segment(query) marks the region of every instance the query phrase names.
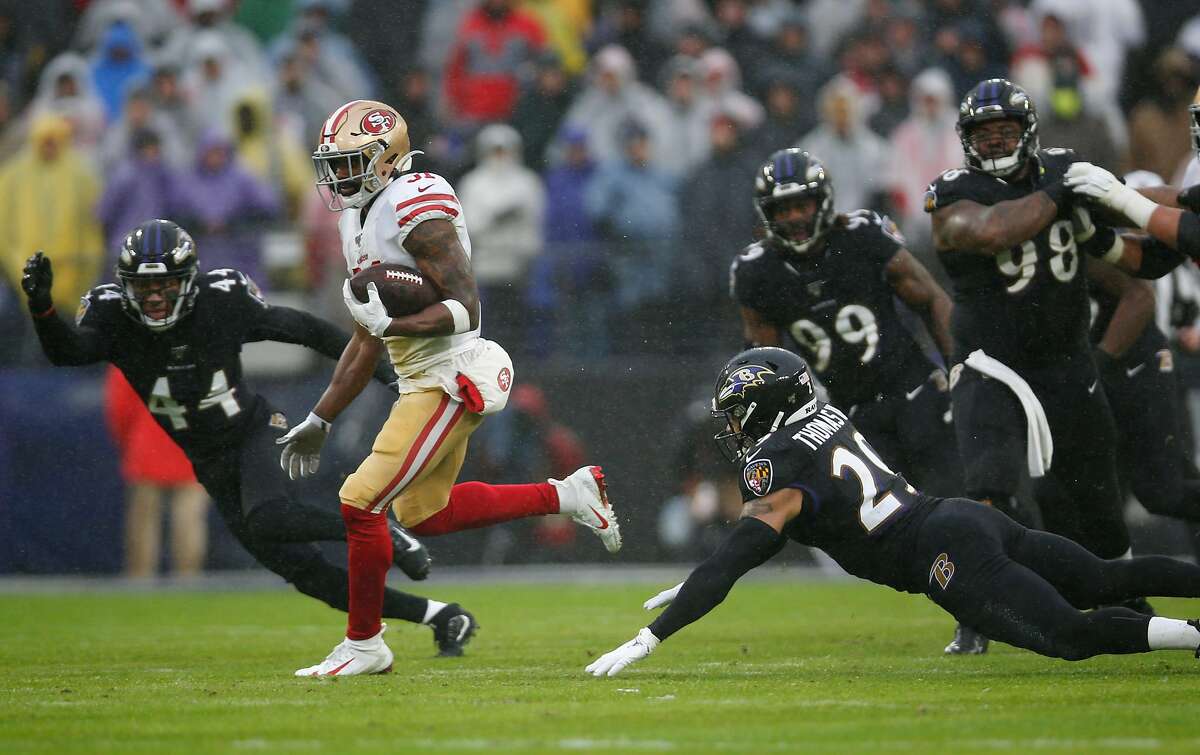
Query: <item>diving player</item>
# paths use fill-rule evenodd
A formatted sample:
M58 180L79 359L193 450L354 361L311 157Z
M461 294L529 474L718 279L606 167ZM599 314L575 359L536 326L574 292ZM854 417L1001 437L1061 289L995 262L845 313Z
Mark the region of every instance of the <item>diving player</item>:
M51 299L53 277L50 259L38 252L25 265L22 284L37 333L47 357L57 366L74 366L109 361L119 368L165 431L183 449L233 535L260 562L303 592L343 611L347 610L346 570L327 561L314 541L345 541L345 527L337 513L299 503L288 494L285 479L273 457L274 440L288 430L287 418L242 381L241 348L247 342L270 340L304 345L334 359L340 355L349 338L334 326L299 310L267 305L250 279L232 268L199 273L197 250L190 234L169 220L150 220L135 228L126 238L116 266L117 283L98 286L83 296L74 328L57 315ZM458 607L388 589L385 604L386 616L431 625L441 655L460 655L459 627L470 614ZM388 553L412 578L423 579L429 568L428 554L412 536L393 523ZM392 378L382 363L374 375L385 383Z
M661 642L715 608L741 576L773 557L790 540L824 550L851 574L906 592L923 593L961 622L999 640L1049 656L1078 661L1099 654L1138 653L1161 649L1200 649L1200 623L1150 616L1117 606L1088 611L1079 609L1147 594L1200 598L1200 567L1163 556L1104 560L1061 536L1025 528L995 509L968 499L927 497L890 469L842 411L817 399L806 364L794 354L777 348L754 348L735 356L722 370L714 387L713 412L727 428L715 437L729 458L741 468L740 483L745 504L741 519L716 552L692 572L684 583L649 600L645 607L670 606L632 639L586 666L587 674L613 676L650 654Z

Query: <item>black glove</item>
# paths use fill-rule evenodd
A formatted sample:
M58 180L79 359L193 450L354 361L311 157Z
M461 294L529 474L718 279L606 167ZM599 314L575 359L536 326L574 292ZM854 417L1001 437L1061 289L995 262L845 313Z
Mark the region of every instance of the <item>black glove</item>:
M53 307L51 293L53 278L51 260L39 251L28 259L24 267L21 286L28 298L29 311L36 316L46 315Z
M1177 200L1178 204L1182 207L1193 212L1200 213L1200 183L1187 188L1178 193Z

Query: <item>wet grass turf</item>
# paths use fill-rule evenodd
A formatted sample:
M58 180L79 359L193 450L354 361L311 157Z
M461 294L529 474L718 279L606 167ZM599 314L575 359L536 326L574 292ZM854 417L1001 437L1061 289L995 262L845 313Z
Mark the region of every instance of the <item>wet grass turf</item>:
M741 584L713 614L660 646L655 654L615 679L594 679L582 673L590 659L630 638L649 618L639 606L658 586L496 585L473 587L428 585L433 597L458 600L475 612L483 628L462 659L434 659L430 630L393 622L387 637L397 660L392 675L334 680L293 679L291 671L322 659L345 629L342 615L292 592L0 595L0 752L77 753L346 752L783 752L1200 751L1200 663L1185 652L1102 658L1071 665L1000 645L984 657L947 658L940 655L953 623L927 600L860 583L769 582ZM1200 601L1155 601L1165 615L1196 616Z

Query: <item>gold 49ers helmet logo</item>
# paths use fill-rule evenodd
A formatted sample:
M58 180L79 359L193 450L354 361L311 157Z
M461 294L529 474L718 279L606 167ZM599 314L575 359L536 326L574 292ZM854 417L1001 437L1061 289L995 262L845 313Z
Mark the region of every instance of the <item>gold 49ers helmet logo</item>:
M387 110L381 109L375 109L364 115L360 123L360 132L366 134L377 135L385 133L393 129L396 124L396 118L395 114Z

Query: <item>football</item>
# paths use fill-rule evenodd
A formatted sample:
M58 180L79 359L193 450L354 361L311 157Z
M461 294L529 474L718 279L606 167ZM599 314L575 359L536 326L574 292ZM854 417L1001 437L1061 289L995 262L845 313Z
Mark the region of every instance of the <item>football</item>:
M350 279L351 291L360 302L364 303L368 301L367 288L369 283L375 283L381 300L391 317L401 317L417 313L441 299L437 291L419 270L405 265L382 263L362 269Z

